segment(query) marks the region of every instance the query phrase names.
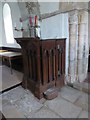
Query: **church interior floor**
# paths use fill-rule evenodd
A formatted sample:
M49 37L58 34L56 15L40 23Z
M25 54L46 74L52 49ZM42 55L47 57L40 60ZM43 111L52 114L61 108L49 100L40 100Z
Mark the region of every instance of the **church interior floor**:
M19 86L15 88L10 90L9 91L4 93L0 95L0 110L6 118L40 118L62 118L60 119L67 118L89 118L90 112L89 108L88 103L89 94L86 93L75 89L71 87L67 86L63 87L60 91L59 90L58 97L52 100L47 100L43 98L40 100L39 100L28 90L23 89L21 86Z
M43 98L40 100L37 99L30 91L23 88L22 87L21 85L18 86L6 92L0 94L0 110L6 118L27 118L25 119L32 118L62 118L60 119L69 118L89 118L90 113L89 104L89 100L88 102L90 95L86 92L81 91L83 90L79 90L69 86L65 85L58 93L58 97L52 100L47 100ZM4 66L2 68L6 70L5 73L2 74L2 78L5 79L9 77L9 78L11 77L12 78L12 76L8 67ZM13 72L13 80L20 80L21 82L22 76L16 70L14 74ZM11 85L10 81L12 81L12 80L11 78L9 82ZM19 74L16 74L17 73ZM7 80L8 82L8 79Z

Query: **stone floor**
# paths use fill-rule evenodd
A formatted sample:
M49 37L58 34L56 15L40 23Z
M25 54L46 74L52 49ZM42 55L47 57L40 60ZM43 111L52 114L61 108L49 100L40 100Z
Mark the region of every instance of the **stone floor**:
M63 87L59 92L58 97L52 100L45 100L44 98L40 100L39 100L35 97L34 96L30 91L24 89L20 86L17 87L7 92L0 95L0 109L6 118L40 118L62 118L60 119L69 118L87 118L89 117L88 106L88 94L81 91L79 91L71 87L67 86Z

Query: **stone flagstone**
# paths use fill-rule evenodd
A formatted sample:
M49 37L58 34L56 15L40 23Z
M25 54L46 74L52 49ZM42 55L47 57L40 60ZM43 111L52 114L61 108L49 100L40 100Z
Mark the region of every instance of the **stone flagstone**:
M77 90L70 87L65 87L63 88L62 88L59 94L59 96L64 98L69 101L73 103L81 96L81 92Z
M17 100L14 104L16 107L17 108L24 113L25 116L28 116L32 113L40 109L43 105L44 104L42 104L37 101L36 101L35 97L29 96L31 95L26 94L25 96L24 94L24 97L18 101Z
M46 105L52 110L62 117L63 118L77 118L80 113L82 110L82 108L78 107L67 101L61 98L57 98L55 99L50 101L46 101L45 105Z
M61 118L61 117L50 110L46 107L44 107L42 108L32 115L27 118Z
M2 109L5 105L10 104L10 103L11 102L6 99L4 99L0 98L0 110L2 110Z
M2 95L2 99L6 99L12 102L14 102L22 98L26 93L24 89L24 87L23 89L20 85L19 87L17 87L13 89L8 92L7 92Z
M88 118L88 114L90 114L90 113L89 113L86 111L82 111L79 116L79 118Z
M25 118L25 117L22 112L21 112L16 108L10 104L9 104L5 106L4 106L2 110L2 112L6 119L7 118Z
M88 107L89 106L88 101L88 94L82 92L82 94L80 98L75 102L75 105L82 107L84 111L85 110L88 111L89 110Z

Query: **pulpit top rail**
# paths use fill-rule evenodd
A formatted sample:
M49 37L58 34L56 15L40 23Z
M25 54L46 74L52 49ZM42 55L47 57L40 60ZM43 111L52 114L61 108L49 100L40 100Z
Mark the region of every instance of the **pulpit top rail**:
M22 37L18 38L14 38L17 40L24 40L22 41L26 40L24 41L29 40L34 40L32 39L37 40L41 40L39 38L27 37Z
M51 40L66 40L66 38L59 38L53 39L55 38L49 39L43 39L30 37L23 37L19 38L16 38L14 39L18 40L22 41L20 40L25 41L31 40L29 41L36 40L44 41Z

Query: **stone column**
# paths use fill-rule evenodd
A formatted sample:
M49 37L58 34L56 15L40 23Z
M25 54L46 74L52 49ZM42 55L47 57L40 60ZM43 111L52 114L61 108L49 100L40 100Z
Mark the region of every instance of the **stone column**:
M69 72L69 82L73 83L77 78L77 50L78 36L78 11L75 10L75 11L70 12L69 15L69 70L68 68Z
M78 17L78 59L77 63L78 61L77 65L78 63L77 69L78 73L77 71L78 76L78 80L79 82L83 82L86 78L87 77L88 63L88 56L89 52L88 37L88 12L87 11L83 11L83 10L79 12Z
M87 11L83 11L83 10L79 12L78 17L78 59L88 58L88 48L89 50L88 41L88 12Z
M87 58L83 58L83 59L78 60L78 67L77 65L78 71L78 82L83 82L87 77L88 63L88 59Z
M76 60L77 58L77 51L76 53L77 47L77 42L78 38L77 40L78 36L78 11L73 11L69 13L69 47L70 45L69 50L69 57L70 61Z
M89 47L88 44L88 12L86 11L80 10L78 11L74 11L70 13L69 14L69 74L68 72L69 76L69 81L72 83L76 81L76 80L80 82L81 82L86 78L87 74L88 62L88 58L87 60L88 56Z

